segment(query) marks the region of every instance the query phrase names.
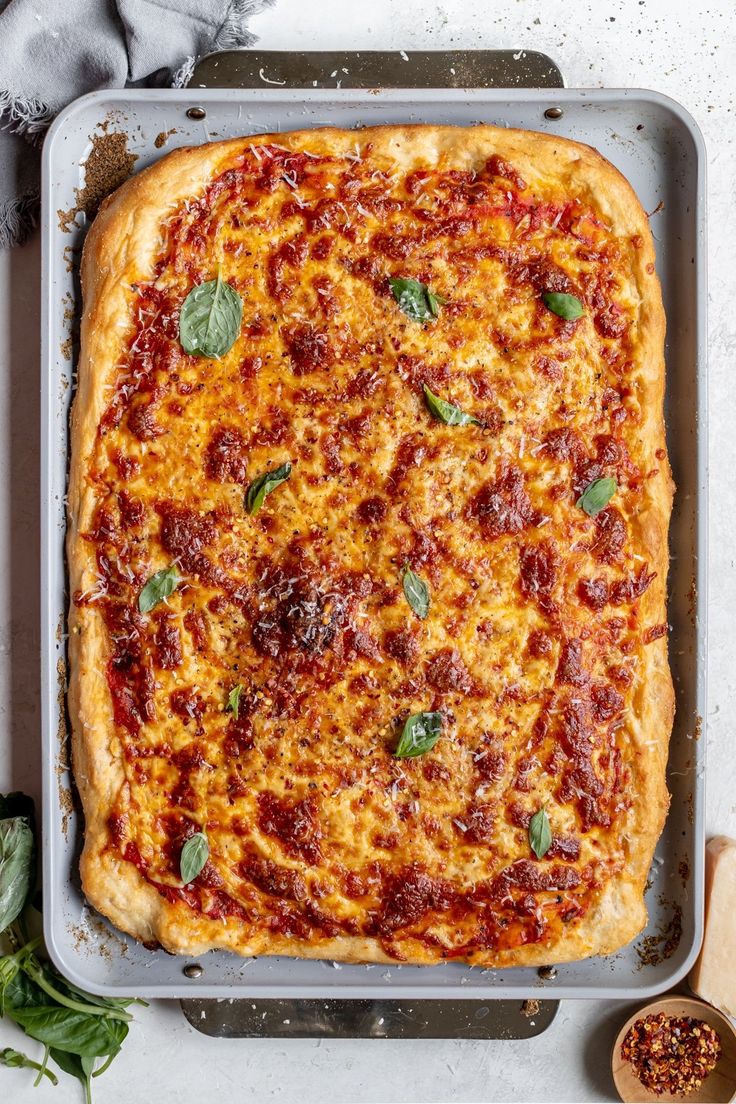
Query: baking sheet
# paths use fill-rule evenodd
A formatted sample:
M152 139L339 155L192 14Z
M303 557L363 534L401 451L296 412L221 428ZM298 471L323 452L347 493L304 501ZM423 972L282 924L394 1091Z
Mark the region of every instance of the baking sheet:
M706 449L704 148L692 119L676 103L656 93L631 90L556 90L552 92L493 90L281 90L269 87L262 90L97 93L73 103L55 122L44 145L43 209L42 580L42 682L44 761L44 915L46 943L55 963L70 979L94 992L159 996L397 998L645 997L669 988L689 970L702 931L704 740L698 739L705 708ZM565 965L543 982L534 969L488 970L451 963L436 967L364 966L274 958L246 960L217 951L201 958L202 971L187 970L188 960L148 950L114 931L85 905L78 886L77 864L81 827L71 799L63 689L66 596L63 551L68 409L73 389L73 317L79 305L74 263L86 228L83 214L72 224L58 214L75 207L75 190L84 186L84 163L97 133L124 132L138 170L173 148L236 135L323 125L352 126L395 122L474 123L479 121L554 132L593 144L630 179L652 219L667 313L668 429L674 474L678 487L671 532L673 554L670 581L671 656L678 704L668 775L673 807L654 861L647 898L651 919L645 937L614 956ZM668 958L660 953L679 922L682 935ZM192 105L204 107L207 117L195 121L186 115ZM564 109L561 119L544 117L550 105Z

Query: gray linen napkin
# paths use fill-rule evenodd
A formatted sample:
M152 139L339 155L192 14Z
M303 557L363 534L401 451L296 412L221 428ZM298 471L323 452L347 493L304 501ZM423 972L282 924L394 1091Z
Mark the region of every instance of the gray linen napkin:
M40 173L40 146L46 129L61 108L79 96L97 89L141 85L185 87L197 57L214 50L250 46L256 39L246 28L247 19L271 4L275 0L9 0L0 2L0 249L21 243L35 224L38 212Z

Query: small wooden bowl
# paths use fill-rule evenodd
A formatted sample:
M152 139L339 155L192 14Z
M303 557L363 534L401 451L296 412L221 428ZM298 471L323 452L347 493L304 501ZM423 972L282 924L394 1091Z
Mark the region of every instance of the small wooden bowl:
M624 1104L648 1104L652 1102L687 1104L728 1104L736 1099L736 1030L725 1016L708 1004L699 1000L682 996L674 996L655 1001L641 1009L626 1022L617 1036L612 1057L612 1072L617 1091ZM686 1016L701 1020L717 1031L721 1041L722 1055L715 1069L705 1080L699 1090L686 1094L668 1094L656 1095L644 1087L637 1077L630 1062L621 1057L621 1047L624 1039L631 1026L638 1020L649 1015L655 1015L662 1012L669 1016Z

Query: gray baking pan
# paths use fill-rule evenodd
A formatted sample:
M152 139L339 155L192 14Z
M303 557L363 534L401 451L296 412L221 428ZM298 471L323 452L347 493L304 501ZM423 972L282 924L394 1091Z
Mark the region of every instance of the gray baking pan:
M42 640L45 936L54 962L75 982L99 993L180 997L242 997L418 1000L422 998L507 999L577 997L637 998L656 994L683 978L695 956L702 929L704 741L699 739L705 708L706 435L705 330L705 174L703 142L690 116L678 104L656 93L632 90L411 90L283 89L268 85L259 90L111 91L86 97L66 108L50 130L44 149L43 210ZM407 121L469 125L479 121L555 132L594 145L629 178L652 217L669 326L667 344L668 388L667 413L671 454L678 491L671 531L672 553L670 587L671 657L679 702L668 771L673 806L653 864L647 898L651 919L644 937L612 957L564 965L543 982L534 969L484 970L453 963L431 968L366 966L274 958L245 960L223 953L208 954L198 964L144 948L116 932L85 906L76 876L81 824L72 802L63 689L66 599L63 550L68 408L75 380L70 352L77 299L75 259L87 226L84 214L73 216L84 181L83 163L101 133L123 133L138 170L175 147L236 135L323 125L354 126Z

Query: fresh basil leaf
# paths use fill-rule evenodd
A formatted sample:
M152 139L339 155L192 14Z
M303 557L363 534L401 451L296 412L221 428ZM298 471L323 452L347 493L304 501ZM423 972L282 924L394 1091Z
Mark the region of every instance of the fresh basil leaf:
M421 712L409 716L406 721L398 744L394 754L400 758L416 757L429 751L435 745L441 734L442 716L441 712Z
M58 1079L52 1071L33 1060L21 1052L10 1048L5 1048L0 1053L0 1060L5 1066L13 1068L27 1068L36 1070L42 1075L47 1076L53 1085L58 1085Z
M448 425L465 425L469 424L482 425L481 421L474 416L466 413L459 407L435 395L425 383L423 389L426 404L433 418Z
M230 691L225 709L226 712L232 712L233 716L236 721L238 720L240 699L243 691L243 686L239 683Z
M48 1004L48 996L19 968L0 982L0 1014L7 1012L12 1015L12 1010L44 1005ZM4 963L8 961L7 957L0 962Z
M402 312L414 321L422 322L436 319L439 313L439 306L447 302L445 298L431 291L426 284L411 278L389 278L389 283L392 293Z
M159 603L174 592L180 580L176 566L172 564L170 567L160 570L150 577L140 592L138 603L140 613L148 613Z
M616 480L611 477L595 479L587 486L577 502L577 506L590 516L594 517L605 508L615 493L617 488Z
M82 1064L82 1060L79 1055L52 1047L50 1050L50 1056L63 1072L77 1078L84 1083L86 1082L86 1076Z
M24 1007L10 1010L10 1017L31 1037L51 1047L85 1057L102 1057L119 1048L128 1033L128 1024L121 1021L109 1019L103 1016L93 1016L56 1005Z
M409 605L415 614L422 620L428 616L430 605L430 593L428 585L406 564L403 576L402 583L404 594Z
M33 832L26 817L14 817L0 821L0 932L6 929L20 914L32 890L35 872L35 848Z
M528 833L530 845L537 858L542 859L552 845L552 833L549 818L543 806L538 812L533 815L529 823Z
M255 515L260 509L267 495L290 477L292 469L291 463L287 462L279 467L264 473L251 482L246 492L245 505L248 514Z
M546 307L552 312L564 320L574 320L583 316L585 312L580 300L576 297L570 294L555 292L546 292L542 294L542 299Z
M209 847L206 835L202 832L198 832L187 840L182 849L180 860L180 871L182 880L185 885L191 883L201 872L209 857Z
M219 359L229 351L238 337L242 320L243 304L237 292L218 274L217 279L204 282L191 290L181 307L179 325L179 337L181 345L187 353L212 359Z

